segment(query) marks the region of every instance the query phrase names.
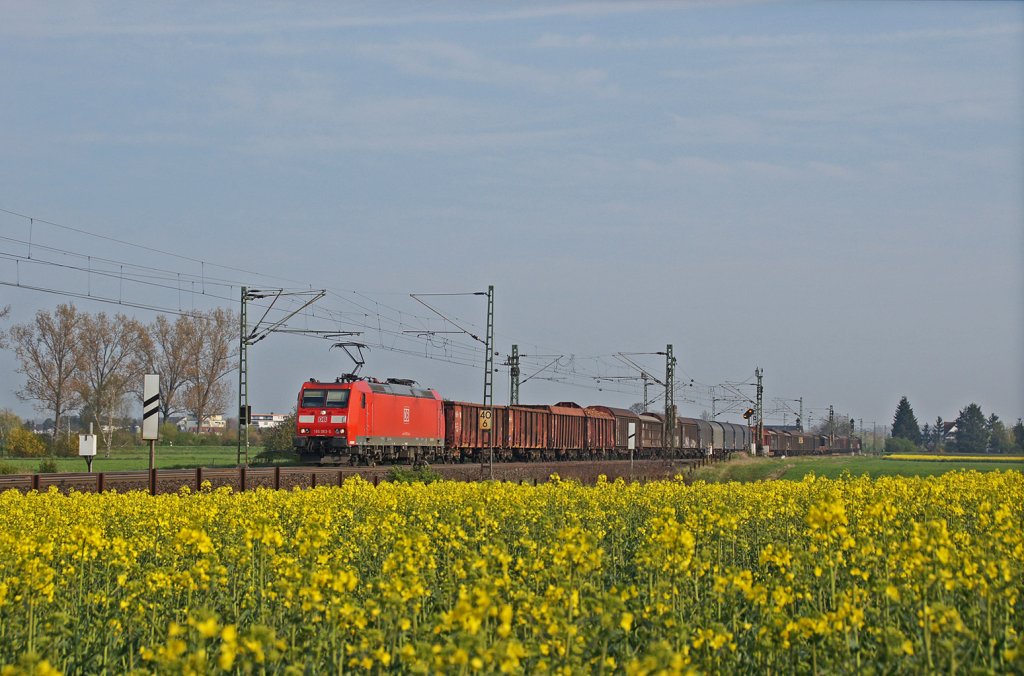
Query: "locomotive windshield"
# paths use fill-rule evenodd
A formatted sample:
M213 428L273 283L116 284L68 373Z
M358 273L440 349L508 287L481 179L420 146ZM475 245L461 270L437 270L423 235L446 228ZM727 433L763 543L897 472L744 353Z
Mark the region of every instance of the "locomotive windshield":
M338 390L308 389L303 392L301 403L301 407L306 408L343 408L347 407L349 398L349 390Z

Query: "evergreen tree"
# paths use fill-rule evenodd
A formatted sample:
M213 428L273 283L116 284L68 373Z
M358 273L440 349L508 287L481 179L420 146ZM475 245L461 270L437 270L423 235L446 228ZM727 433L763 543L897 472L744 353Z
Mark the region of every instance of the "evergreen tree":
M934 440L934 448L936 452L942 451L944 444L944 422L941 416L936 418L935 426L933 430Z
M920 427L906 396L902 396L895 413L891 435L893 437L906 439L916 445L920 443L921 439Z
M1013 428L1013 435L1015 446L1015 450L1018 452L1024 453L1024 421L1019 417L1016 424Z
M933 450L933 437L931 427L927 422L921 430L922 439L922 443L927 450Z
M988 449L989 434L987 422L979 405L972 403L961 410L956 422L956 450L960 452L984 452Z
M1012 447L1009 435L1004 423L994 413L990 415L987 423L989 434L989 444L988 451L992 453L1006 453L1010 451Z

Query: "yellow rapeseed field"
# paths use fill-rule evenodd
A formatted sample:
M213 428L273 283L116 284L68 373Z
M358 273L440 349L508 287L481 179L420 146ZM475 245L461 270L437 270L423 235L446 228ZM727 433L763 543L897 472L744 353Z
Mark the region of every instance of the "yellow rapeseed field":
M369 484L356 478L340 488L234 494L224 489L155 497L142 494L0 494L0 666L0 673L211 672L339 673L343 671L592 673L596 672L905 673L964 671L1023 672L1024 474L1009 472L959 472L926 479L884 478L713 485L600 483L592 488L556 480L538 487L496 483Z

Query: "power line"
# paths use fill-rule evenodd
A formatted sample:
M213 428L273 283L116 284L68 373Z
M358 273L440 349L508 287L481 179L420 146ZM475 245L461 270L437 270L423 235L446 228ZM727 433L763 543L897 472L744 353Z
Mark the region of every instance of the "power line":
M0 235L0 242L26 248L26 253L0 250L0 259L15 263L15 281L0 281L0 285L80 299L176 315L191 314L182 308L182 297L188 294L194 311L197 296L233 306L237 301L235 291L244 286L257 286L252 279L282 281L304 288L314 287L299 280L218 263L40 218L1 207L0 212L28 221L29 239ZM395 353L438 361L454 365L478 368L485 358L478 344L443 335L448 325L455 326L473 336L466 326L479 330L479 324L451 314L440 318L440 328L436 329L438 318L407 311L358 291L326 288L328 299L297 314L295 321L307 323L305 327L287 322L280 327L289 332L315 337L308 333L309 325L324 321L338 331L360 331L369 345ZM519 344L534 344L536 353L569 354L563 359L558 359L545 370L546 379L584 389L639 394L637 388L608 388L605 380L630 373L619 364L615 354L583 356L521 340ZM106 255L95 256L41 242L37 236L39 224L200 266L198 270L179 270L164 266L151 266ZM23 265L31 270L47 268L85 275L86 290L61 288L57 285L21 279ZM91 289L94 279L118 284L118 295ZM548 361L522 356L522 367L542 368ZM163 303L154 299L155 291L178 297L176 307L165 299ZM243 275L250 279L241 279L234 275L209 275L208 270L222 270ZM139 289L147 289L142 300L135 296ZM693 394L695 401L703 401L701 397ZM315 331L329 332L318 327Z
M31 226L38 223L47 225L99 239L138 249L189 261L227 270L262 276L266 278L283 280L292 283L302 283L295 280L255 272L245 269L211 262L148 246L93 232L87 230L24 214L15 211L0 207L0 212L28 220Z

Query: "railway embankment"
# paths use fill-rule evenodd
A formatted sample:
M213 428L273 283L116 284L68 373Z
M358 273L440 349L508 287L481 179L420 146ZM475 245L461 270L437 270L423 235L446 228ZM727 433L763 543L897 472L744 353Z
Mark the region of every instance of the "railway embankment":
M357 476L375 484L388 480L394 466L371 467L329 466L292 466L173 469L88 473L80 472L0 475L0 490L18 490L22 492L56 490L63 492L145 491L155 495L178 492L184 489L191 491L228 487L236 491L256 490L260 488L285 490L342 485L345 480ZM609 482L619 479L642 482L690 477L695 469L712 461L706 460L663 459L630 461L624 460L594 462L574 461L536 463L478 463L441 464L430 466L431 474L452 481L499 481L521 483L543 483L555 475L562 479L593 485L603 475Z

